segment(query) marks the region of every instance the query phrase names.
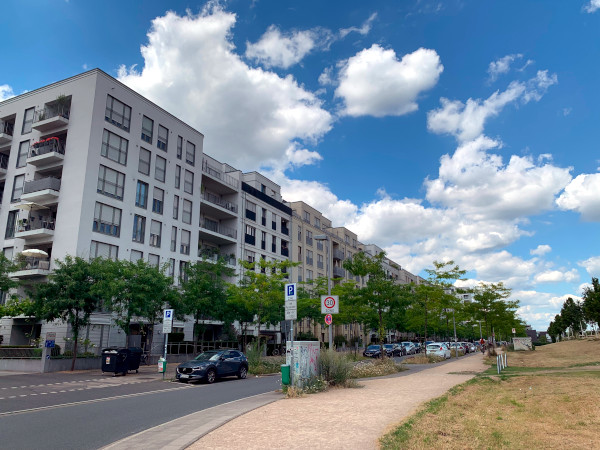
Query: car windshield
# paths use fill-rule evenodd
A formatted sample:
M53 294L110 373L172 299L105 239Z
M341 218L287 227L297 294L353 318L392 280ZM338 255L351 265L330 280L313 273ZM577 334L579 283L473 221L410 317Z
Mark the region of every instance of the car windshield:
M368 345L368 350L376 350L380 348L378 345L370 345L369 347Z
M393 344L384 344L384 347L387 348L393 348Z
M407 347L411 345L411 343L407 342L403 342L402 345Z
M436 350L440 348L441 346L441 344L431 344L427 346L427 349L432 350Z
M222 352L212 351L207 351L198 355L194 360L199 361L214 361L218 360Z

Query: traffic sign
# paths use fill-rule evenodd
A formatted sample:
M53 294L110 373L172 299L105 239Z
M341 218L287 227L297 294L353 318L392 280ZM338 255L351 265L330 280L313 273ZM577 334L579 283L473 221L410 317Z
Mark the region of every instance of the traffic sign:
M327 325L331 325L332 323L332 316L331 314L327 314L325 317L325 322Z
M285 320L296 320L297 318L297 308L293 307L295 308L286 308L285 311Z
M292 300L296 301L297 299L296 283L290 283L285 285L285 298L286 302Z
M321 314L335 314L339 313L339 296L335 295L321 295Z
M512 333L515 334L516 334L516 329L514 328L512 328Z
M173 319L174 314L174 310L172 309L166 309L165 311L164 309L163 322L163 332L164 334L173 332L172 331Z

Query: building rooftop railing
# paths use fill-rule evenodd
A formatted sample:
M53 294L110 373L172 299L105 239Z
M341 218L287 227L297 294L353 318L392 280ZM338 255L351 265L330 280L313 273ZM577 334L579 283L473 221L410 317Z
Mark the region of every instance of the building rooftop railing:
M231 186L236 189L240 188L239 187L239 181L233 177L224 173L220 170L210 165L205 161L203 161L202 166L202 171L213 177L218 179Z

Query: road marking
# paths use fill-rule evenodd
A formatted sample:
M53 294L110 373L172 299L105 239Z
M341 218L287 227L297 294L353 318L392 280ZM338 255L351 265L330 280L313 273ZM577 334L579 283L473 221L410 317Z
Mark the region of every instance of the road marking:
M41 407L19 410L0 413L0 417L12 415L28 413L58 408L74 406L86 404L102 402L127 398L143 396L147 395L179 390L193 388L192 386L186 385L158 390L131 394L95 399L81 401ZM8 397L13 399L14 397Z

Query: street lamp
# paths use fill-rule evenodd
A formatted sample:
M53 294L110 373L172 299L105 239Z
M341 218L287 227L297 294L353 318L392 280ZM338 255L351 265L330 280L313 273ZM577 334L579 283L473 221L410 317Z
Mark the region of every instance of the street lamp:
M329 244L328 242L324 245L326 245L326 250L327 272L327 295L330 296L331 294L331 267L329 255ZM333 329L331 323L328 327L328 334L329 348L333 350ZM329 236L324 234L322 235L315 235L313 238L318 241L325 241L330 241Z

